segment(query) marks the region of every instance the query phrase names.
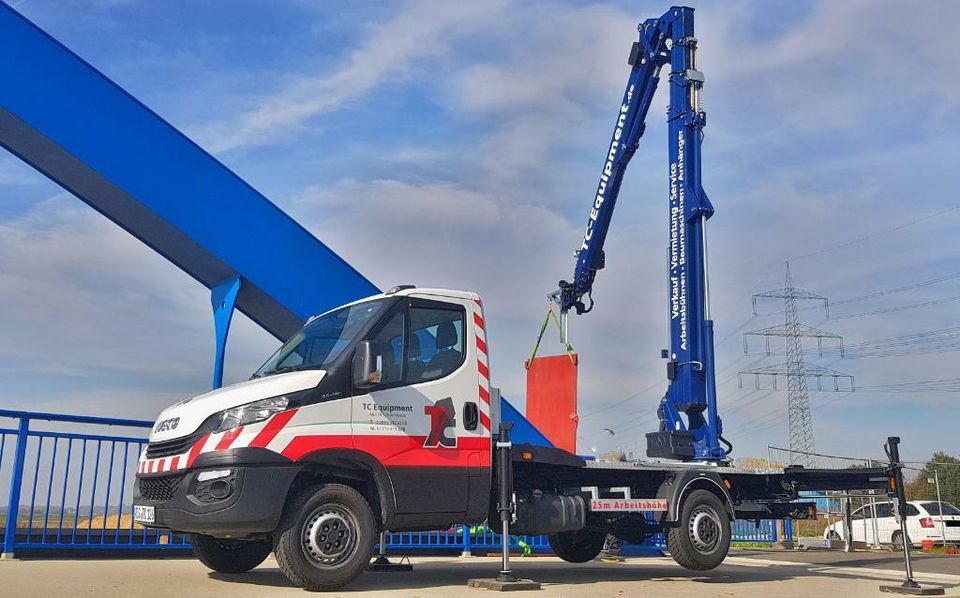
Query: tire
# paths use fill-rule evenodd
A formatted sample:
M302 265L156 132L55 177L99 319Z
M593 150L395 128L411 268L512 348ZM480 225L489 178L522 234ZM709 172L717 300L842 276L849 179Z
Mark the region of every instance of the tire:
M362 573L370 561L377 536L377 526L371 507L363 496L351 487L340 484L328 484L307 488L290 499L275 537L275 553L280 569L289 580L302 588L313 591L334 589L344 586Z
M548 536L549 545L555 554L563 560L572 563L583 563L595 559L604 547L606 532L577 531L563 532Z
M899 551L903 551L903 536L901 530L897 530L892 533L891 539L891 543L894 549ZM909 542L909 535L908 540Z
M210 569L221 573L232 574L244 573L254 568L263 562L272 550L272 543L268 540L250 540L224 539L198 534L190 534L190 540L193 552L200 562Z
M683 500L677 526L669 529L667 533L667 547L674 560L686 569L700 571L713 569L722 563L728 552L731 539L730 521L724 503L714 494L706 490L694 490Z

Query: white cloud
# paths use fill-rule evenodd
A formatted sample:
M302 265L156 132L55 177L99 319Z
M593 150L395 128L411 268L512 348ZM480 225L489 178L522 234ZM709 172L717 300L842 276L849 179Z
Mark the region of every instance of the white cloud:
M506 5L504 0L483 1L485 2L451 3L410 2L397 14L382 23L367 25L361 42L349 54L341 66L328 73L300 75L280 91L258 98L254 107L236 117L210 127L209 131L201 132L201 140L208 149L215 152L267 144L282 136L288 136L316 116L333 112L346 105L362 101L374 89L382 85L387 93L407 77L417 61L443 54L448 51L451 42L466 31L474 31L491 23Z

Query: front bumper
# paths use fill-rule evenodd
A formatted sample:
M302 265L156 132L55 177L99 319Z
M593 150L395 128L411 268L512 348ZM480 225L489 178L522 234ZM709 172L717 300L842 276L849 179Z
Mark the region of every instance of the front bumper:
M290 485L301 467L295 464L278 465L238 466L231 465L197 468L166 474L138 475L133 500L134 505L153 506L155 511L155 522L147 526L225 537L240 537L271 532L277 527ZM212 480L199 480L203 472L231 472Z

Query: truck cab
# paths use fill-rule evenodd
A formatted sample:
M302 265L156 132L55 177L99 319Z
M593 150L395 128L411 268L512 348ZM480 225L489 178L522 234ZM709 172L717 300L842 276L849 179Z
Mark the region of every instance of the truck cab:
M480 522L488 516L491 493L491 395L482 303L475 293L404 286L314 316L246 381L176 403L160 413L138 466L134 514L139 523L190 533L197 557L216 571L233 572L255 567L274 549L284 573L305 587L332 588L347 582L363 570L379 530L435 529L465 522Z

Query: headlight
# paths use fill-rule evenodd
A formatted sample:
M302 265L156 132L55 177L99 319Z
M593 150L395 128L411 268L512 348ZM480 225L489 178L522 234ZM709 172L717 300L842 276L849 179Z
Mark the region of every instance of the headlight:
M265 420L277 413L283 411L287 408L289 401L288 396L279 396L250 403L226 410L218 414L218 419L214 420L214 433L220 433L241 426L247 425Z

